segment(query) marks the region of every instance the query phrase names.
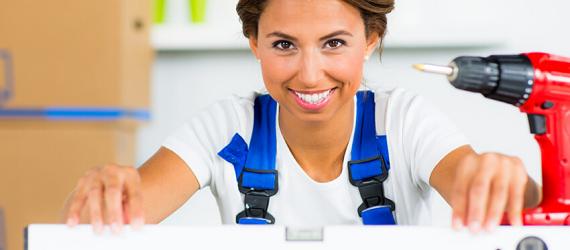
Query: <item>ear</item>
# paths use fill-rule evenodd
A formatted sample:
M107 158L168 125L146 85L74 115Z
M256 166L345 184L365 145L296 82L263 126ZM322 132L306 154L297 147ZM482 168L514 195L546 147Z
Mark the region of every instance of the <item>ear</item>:
M378 46L378 45L380 42L381 41L379 36L377 32L371 32L369 37L367 40L366 53L366 57L369 57L374 51Z
M248 39L249 41L249 46L251 50L253 55L255 56L258 61L259 59L258 50L257 41L256 37L255 37L252 35L250 35Z

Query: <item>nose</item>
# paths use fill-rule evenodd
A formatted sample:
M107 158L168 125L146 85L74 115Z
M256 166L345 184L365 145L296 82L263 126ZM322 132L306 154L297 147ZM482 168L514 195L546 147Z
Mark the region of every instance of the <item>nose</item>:
M321 56L322 56L318 51L314 50L308 50L303 53L300 60L299 67L298 75L297 77L300 84L307 88L314 88L318 86L320 82L324 77L324 73L323 62Z

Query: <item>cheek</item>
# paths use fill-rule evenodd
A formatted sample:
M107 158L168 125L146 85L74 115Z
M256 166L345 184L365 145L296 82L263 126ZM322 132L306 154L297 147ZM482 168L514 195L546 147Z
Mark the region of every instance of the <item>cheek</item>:
M268 90L272 89L276 89L280 87L283 83L291 79L295 74L296 65L294 60L272 56L268 56L263 59L261 66L261 69L264 82L265 85Z
M363 56L361 56L356 53L352 55L341 55L329 58L331 59L327 61L328 67L327 73L337 80L347 84L355 85L359 85L361 81L363 72Z

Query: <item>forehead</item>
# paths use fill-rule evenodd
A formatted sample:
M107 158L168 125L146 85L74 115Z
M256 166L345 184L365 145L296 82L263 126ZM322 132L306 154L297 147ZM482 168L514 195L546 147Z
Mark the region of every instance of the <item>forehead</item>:
M276 30L290 34L320 34L338 30L345 30L354 34L359 31L364 32L364 26L362 18L358 9L347 3L341 0L269 0L259 20L259 34L263 36Z

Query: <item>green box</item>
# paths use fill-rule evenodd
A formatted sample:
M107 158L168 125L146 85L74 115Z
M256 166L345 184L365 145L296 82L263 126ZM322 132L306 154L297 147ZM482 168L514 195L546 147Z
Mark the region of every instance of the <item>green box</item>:
M165 19L166 5L166 0L154 0L153 3L153 22L157 24L161 24L164 23Z
M206 16L206 10L207 0L189 0L190 14L192 24L193 23L201 23L205 22Z

